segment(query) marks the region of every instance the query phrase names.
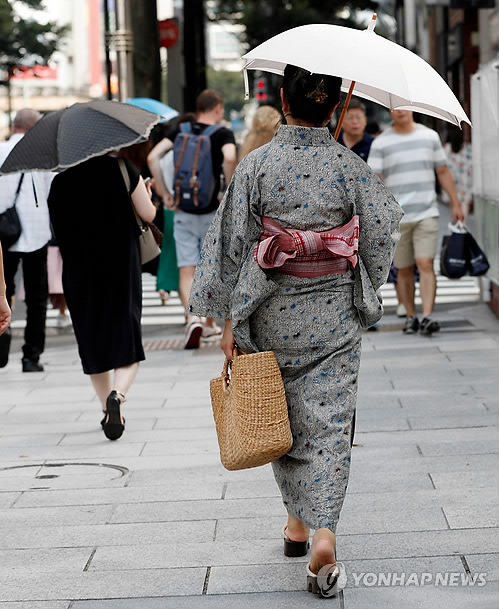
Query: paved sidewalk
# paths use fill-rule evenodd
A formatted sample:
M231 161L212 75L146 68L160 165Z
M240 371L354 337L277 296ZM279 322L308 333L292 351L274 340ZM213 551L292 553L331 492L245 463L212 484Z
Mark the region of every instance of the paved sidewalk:
M222 353L212 346L195 352L157 350L149 352L126 404L127 429L121 441L107 442L99 428L100 410L88 381L81 372L74 343L49 347L43 357L46 373L21 374L20 353L13 353L9 365L0 372L0 609L298 608L328 607L355 608L496 608L499 603L499 496L497 483L499 324L482 304L438 313L443 322L442 333L432 338L402 335L401 320L387 314L380 331L365 333L359 387L357 432L349 487L338 532L338 555L349 575L346 589L336 598L324 600L305 592L305 559L284 559L279 532L286 517L270 467L231 473L221 468L209 402L208 381L221 371ZM154 336L159 339L179 338L181 329L170 328ZM486 572L485 585L462 585ZM386 577L395 578L395 585L387 585Z

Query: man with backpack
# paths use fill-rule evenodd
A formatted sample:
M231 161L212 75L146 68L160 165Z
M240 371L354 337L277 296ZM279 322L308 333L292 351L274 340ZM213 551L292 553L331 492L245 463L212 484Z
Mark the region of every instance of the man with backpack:
M175 210L174 230L177 258L180 274L179 293L183 306L187 307L195 269L199 259L203 240L219 205L221 184L230 182L236 163L236 149L234 133L220 124L224 115L224 100L215 90L205 90L196 99L196 123L185 122L180 124L169 138L162 140L151 152L148 158L157 193L162 197L167 207ZM201 337L208 338L222 333L213 320L208 318L204 326L199 317L186 314L186 324L184 347L188 349L198 348ZM166 184L160 166L160 159L173 148L173 184Z

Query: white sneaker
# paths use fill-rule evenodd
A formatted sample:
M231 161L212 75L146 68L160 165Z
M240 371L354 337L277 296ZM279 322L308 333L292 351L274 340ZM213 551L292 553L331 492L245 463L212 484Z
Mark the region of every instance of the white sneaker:
M407 312L406 308L404 304L399 304L396 310L396 313L397 317L402 317L400 318L407 317Z
M59 314L57 318L57 327L61 329L66 328L72 325L71 319L70 319L69 315L65 314Z

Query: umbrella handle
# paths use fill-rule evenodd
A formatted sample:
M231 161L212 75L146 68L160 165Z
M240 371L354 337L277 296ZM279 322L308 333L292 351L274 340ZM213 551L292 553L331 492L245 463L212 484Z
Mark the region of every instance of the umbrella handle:
M337 125L335 132L334 139L337 140L339 136L344 118L348 109L348 107L353 91L356 81L352 81L345 101L344 106Z

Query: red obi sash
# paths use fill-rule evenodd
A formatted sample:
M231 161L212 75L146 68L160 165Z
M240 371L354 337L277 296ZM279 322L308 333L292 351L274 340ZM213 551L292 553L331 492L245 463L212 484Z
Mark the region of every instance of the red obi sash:
M357 262L359 228L359 218L356 214L347 224L323 232L307 231L296 231L284 228L273 219L268 217L262 217L264 231L253 251L254 259L262 269L276 268L286 274L302 277L315 277L335 273L345 273L348 269L348 261L354 269Z

